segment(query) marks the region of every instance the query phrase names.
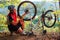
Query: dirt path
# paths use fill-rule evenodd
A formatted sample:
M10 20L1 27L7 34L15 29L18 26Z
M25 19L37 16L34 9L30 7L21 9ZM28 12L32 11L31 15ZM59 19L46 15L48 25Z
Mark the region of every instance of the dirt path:
M22 36L18 34L19 35L14 34L13 36L9 36L9 33L5 34L6 33L0 33L0 40L60 40L60 34L56 33L48 33L45 35L39 34L41 35L31 36Z

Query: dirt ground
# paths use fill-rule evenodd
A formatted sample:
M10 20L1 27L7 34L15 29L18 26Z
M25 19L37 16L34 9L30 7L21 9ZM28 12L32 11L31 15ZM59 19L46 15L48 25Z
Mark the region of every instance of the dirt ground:
M34 35L26 36L22 36L18 34L14 34L13 36L9 36L9 33L0 33L0 40L60 40L60 34L58 33L48 33L44 35L40 34L41 35L32 36Z

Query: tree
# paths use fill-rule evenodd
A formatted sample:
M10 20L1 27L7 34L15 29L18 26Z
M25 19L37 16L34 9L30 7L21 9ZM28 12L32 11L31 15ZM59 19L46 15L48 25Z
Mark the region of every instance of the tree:
M59 1L59 10L60 8L60 0ZM59 29L60 30L60 26ZM58 32L60 33L60 31Z
M0 4L0 6L1 8L12 4L16 6L19 5L19 4L21 0L13 0L9 1L2 1Z

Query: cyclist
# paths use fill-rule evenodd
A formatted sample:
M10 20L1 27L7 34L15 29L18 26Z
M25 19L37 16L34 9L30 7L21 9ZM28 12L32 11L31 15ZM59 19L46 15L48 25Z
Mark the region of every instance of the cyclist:
M23 34L25 34L24 30L23 32L24 28L24 20L23 19L26 14L28 14L29 10L25 10L24 15L23 13L22 17L17 16L16 11L15 7L14 9L15 6L14 5L10 5L9 7L8 5L9 14L7 16L8 24L8 28L11 33L12 36L13 32Z

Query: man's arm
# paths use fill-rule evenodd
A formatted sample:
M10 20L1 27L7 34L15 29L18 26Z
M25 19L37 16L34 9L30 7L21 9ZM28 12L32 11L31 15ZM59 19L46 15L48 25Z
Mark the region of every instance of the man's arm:
M7 23L9 26L10 22L8 16L9 18L8 14L6 18L7 19Z
M24 14L23 12L22 18L24 18L26 14L30 13L29 12L28 8L27 10L25 10Z
M18 23L14 22L14 20L9 16L7 16L7 22L8 26L10 24L16 25Z
M25 17L27 13L24 12L22 16L23 19Z

